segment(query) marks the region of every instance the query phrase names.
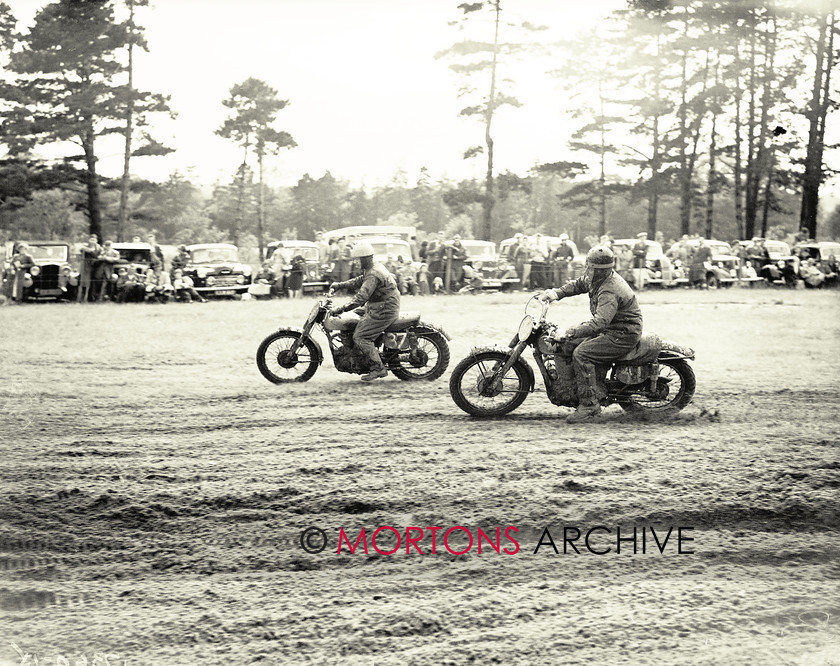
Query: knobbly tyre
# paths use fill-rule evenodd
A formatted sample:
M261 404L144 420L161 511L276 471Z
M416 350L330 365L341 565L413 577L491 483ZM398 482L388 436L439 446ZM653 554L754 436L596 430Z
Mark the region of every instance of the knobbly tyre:
M554 340L558 325L545 320L549 304L534 296L528 302L516 335L507 348L497 346L473 348L469 356L457 364L450 377L450 394L457 405L471 416L488 417L504 415L519 407L535 388L534 371L522 356L527 348L532 348L534 359L541 373L549 400L557 406L577 407L578 402L573 380L569 383L569 367L563 364L562 347L564 340ZM663 341L654 333L645 333L634 349L621 359L598 369L605 380L605 394L601 399L601 406L617 403L627 412L659 413L680 410L691 402L695 389L695 376L688 362L696 357L692 349L674 343Z
M256 356L257 366L264 377L274 383L305 382L313 376L324 359L322 348L312 336L312 329L318 327L326 337L335 367L341 372L364 374L370 371L369 363L353 353L353 332L360 318L355 312L341 317L330 316L333 291L329 289L325 299L318 301L311 310L302 328L281 328L264 339L259 346ZM450 352L448 345L449 336L438 326L420 321L420 314L401 313L398 319L374 341L384 363L395 376L402 380L434 380L442 376L449 364Z

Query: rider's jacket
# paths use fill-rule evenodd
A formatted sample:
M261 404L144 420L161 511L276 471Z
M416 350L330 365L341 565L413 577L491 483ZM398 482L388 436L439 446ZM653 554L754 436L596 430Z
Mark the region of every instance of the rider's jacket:
M394 277L381 263L375 263L360 276L339 284L342 287L358 289L353 299L347 305L345 309L349 310L367 304L382 304L375 307L381 313L398 314L400 305L400 294Z
M625 341L634 337L638 340L642 334L642 315L634 292L623 278L613 270L603 281L591 285L583 276L555 290L559 297L579 295L588 292L590 300L590 308L593 318L570 330L570 337L592 337L603 333L621 338Z

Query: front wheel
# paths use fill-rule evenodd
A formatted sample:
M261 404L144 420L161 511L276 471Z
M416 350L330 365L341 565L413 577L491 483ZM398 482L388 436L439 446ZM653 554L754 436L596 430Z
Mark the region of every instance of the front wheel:
M656 380L655 395L649 396L639 392L635 393L627 392L626 397L619 398L617 402L626 412L654 412L679 411L690 403L694 395L696 384L695 376L691 367L684 359L659 360L659 374Z
M436 331L425 330L415 332L417 343L416 349L400 352L398 357L390 364L391 371L399 380L410 381L422 380L431 381L441 377L448 366L450 358L450 352L446 338Z
M278 331L267 337L259 346L256 356L257 365L262 375L269 381L276 384L291 382L304 382L311 378L317 370L319 362L319 356L317 348L312 340L295 331ZM302 343L296 351L291 351L292 345L303 336Z
M507 359L505 352L480 352L464 359L456 366L451 375L449 384L451 396L458 407L472 416L486 417L501 416L514 410L524 402L530 390L529 376L523 361L517 360L502 378L493 377Z

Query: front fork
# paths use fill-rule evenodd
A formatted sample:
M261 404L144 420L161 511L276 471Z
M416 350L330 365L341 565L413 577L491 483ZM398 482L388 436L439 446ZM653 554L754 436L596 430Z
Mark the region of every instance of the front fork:
M504 364L497 369L493 374L487 387L491 391L496 391L501 389L501 382L511 368L521 356L522 353L529 343L527 341L521 341L514 345Z

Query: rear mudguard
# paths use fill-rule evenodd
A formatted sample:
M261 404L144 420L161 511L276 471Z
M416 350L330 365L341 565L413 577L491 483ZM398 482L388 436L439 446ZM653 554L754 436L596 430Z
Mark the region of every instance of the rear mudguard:
M308 339L314 347L316 354L316 359L319 366L323 363L324 357L320 344L313 338L305 335L303 329L298 327L285 327L280 329L276 332L290 332L298 334L302 337Z
M668 341L662 341L661 349L659 353L658 360L676 360L680 359L695 360L695 351L689 347Z
M443 330L443 328L437 325L426 322L420 320L416 325L412 327L412 330L416 332L420 332L424 329L428 329L439 333L448 341L452 340L451 336Z
M483 347L472 347L470 355L473 356L485 352L496 352L506 357L511 355L511 349L500 346L487 346ZM531 367L524 358L520 357L516 362L525 368L528 384L529 393L533 391L535 386L535 375Z

